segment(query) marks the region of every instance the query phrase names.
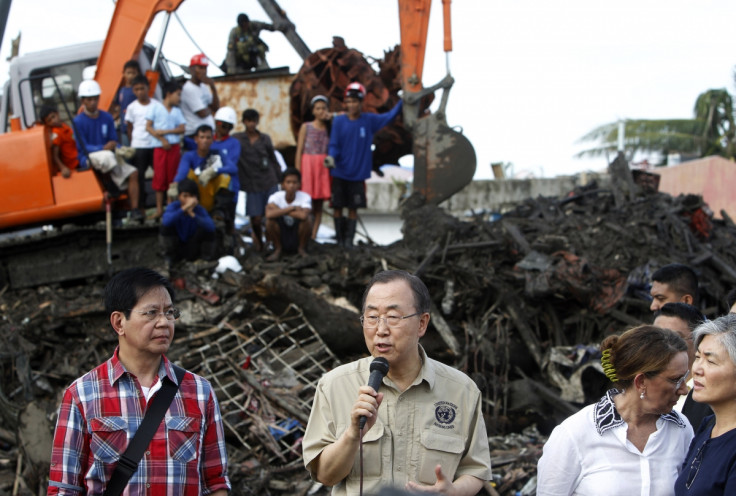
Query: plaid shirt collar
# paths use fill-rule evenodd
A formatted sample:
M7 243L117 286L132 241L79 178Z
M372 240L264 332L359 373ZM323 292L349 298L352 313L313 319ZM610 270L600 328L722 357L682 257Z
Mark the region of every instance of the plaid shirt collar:
M107 369L108 377L111 386L113 385L128 371L119 359L119 345L115 350L112 357L107 362ZM167 376L174 384L178 384L171 362L163 354L159 368L158 375L159 380Z

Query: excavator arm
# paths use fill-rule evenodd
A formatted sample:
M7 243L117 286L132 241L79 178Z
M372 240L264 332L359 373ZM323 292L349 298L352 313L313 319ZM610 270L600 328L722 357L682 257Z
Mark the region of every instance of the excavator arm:
M471 182L476 169L476 156L473 146L463 134L449 127L446 120L446 106L454 80L449 73L449 63L446 77L436 85L426 88L422 84L422 78L431 4L431 0L399 0L399 10L401 37L401 74L404 103L403 114L405 127L411 131L413 138L414 170L413 190L422 195L427 203L439 204ZM422 97L439 89L443 91L438 111L427 115L420 115L420 102ZM443 0L444 26L444 49L447 54L452 50L450 11L451 0Z
M99 107L103 109L109 109L121 81L121 71L125 62L133 58L141 49L147 32L156 14L160 12L174 12L184 0L118 0L113 15L103 47L99 56L95 80L100 84L102 91L100 98Z

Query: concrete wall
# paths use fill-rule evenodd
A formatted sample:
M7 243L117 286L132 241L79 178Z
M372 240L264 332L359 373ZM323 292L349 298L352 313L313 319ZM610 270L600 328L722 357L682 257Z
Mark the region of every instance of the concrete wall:
M502 179L474 181L452 197L440 205L459 217L468 211L505 212L526 199L540 197L562 197L575 188L586 184L592 180L597 180L600 187L605 187L608 183L608 175L585 173L580 175L535 179ZM368 211L375 213L398 212L400 199L407 193L407 185L395 183L372 183L367 183Z
M718 156L710 156L701 159L685 162L678 165L653 169L649 171L660 175L659 191L668 193L673 196L677 196L681 194L699 194L709 206L716 218L722 218L721 210L725 211L731 218L736 217L736 195L734 195L734 185L736 185L736 163Z

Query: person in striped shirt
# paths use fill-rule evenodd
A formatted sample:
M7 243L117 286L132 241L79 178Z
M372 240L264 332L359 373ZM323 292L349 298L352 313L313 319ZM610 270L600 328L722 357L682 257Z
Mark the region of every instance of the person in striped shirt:
M105 311L119 342L111 358L76 380L66 389L59 411L51 455L48 495L99 495L103 493L118 462L140 425L149 406L165 381L178 382L172 365L165 355L172 342L179 312L174 306L174 291L168 280L154 270L133 267L116 274L107 284L104 295ZM221 414L213 388L206 379L186 371L170 406L124 491L124 495L206 495L225 496L231 488L227 473L227 458Z

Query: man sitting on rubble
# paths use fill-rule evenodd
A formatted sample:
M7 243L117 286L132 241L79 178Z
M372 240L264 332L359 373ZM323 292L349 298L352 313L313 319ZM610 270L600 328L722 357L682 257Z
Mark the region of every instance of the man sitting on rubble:
M162 217L160 232L160 239L167 266L182 259L191 261L201 258L205 260L213 260L215 256L215 225L212 219L205 209L199 203L199 188L196 182L186 178L178 182L178 199L167 205Z
M213 129L207 125L202 125L197 129L194 139L197 149L188 151L182 155L178 170L173 182L169 186L168 196L174 199L178 194L177 183L188 177L197 183L199 187L199 196L201 205L216 218L218 214L212 209L215 205L215 197L219 189L228 190L231 176L238 173L237 164L238 157L226 156L219 151L212 149L213 137Z
M669 303L680 302L695 305L697 300L698 284L698 279L693 269L685 265L676 263L663 266L652 275L652 284L650 293L652 298L650 309L653 313L659 310L664 304Z
M248 72L253 69L268 69L269 67L265 57L268 47L259 36L261 30L274 31L278 28L271 24L250 20L246 14L242 13L237 16L237 26L232 29L229 35L225 65L227 74L234 74Z
M153 494L226 496L231 486L228 478L224 431L218 402L211 384L205 379L172 364L165 356L173 340L179 310L173 306L175 293L168 280L156 272L146 268L131 268L116 274L103 290L105 311L119 344L108 360L76 380L65 390L59 411L51 453L48 495ZM142 447L135 454L130 447L138 444ZM151 411L159 411L160 417L152 419Z
M708 319L697 308L689 304L680 302L673 302L664 304L655 314L653 325L674 331L684 339L688 347L688 365L691 370L695 359L695 352L692 334L696 327ZM713 412L706 403L699 403L692 400L693 384L693 377L692 372L688 378L687 384L689 391L687 395L680 396L674 409L684 414L688 419L696 431L704 418Z
M311 217L311 198L306 192L300 191L301 185L301 173L295 168L287 168L283 173L281 185L281 190L271 195L266 206L266 237L273 243L274 253L268 257L269 262L279 260L282 250L288 253L298 252L301 257L306 256L306 245L311 235L312 226Z
M133 219L143 219L143 214L138 210L139 204L139 193L138 172L135 167L125 162L119 152L114 120L110 114L98 108L101 89L98 83L93 80L85 80L80 83L78 93L82 106L82 111L74 118L75 134L80 162L79 170L87 169L90 165L113 181L116 187L120 190L127 189L130 206L129 217Z
M483 412L482 396L476 384L464 373L428 357L418 340L425 335L429 324L431 300L427 288L419 278L404 271L391 270L378 273L372 278L363 297L361 322L366 345L371 356L333 369L320 379L302 443L304 464L314 479L333 488L332 495L357 495L365 483L365 494L376 494L380 488L394 486L418 492L474 496L491 477L491 462ZM388 363L387 372L380 383L380 393L368 384L369 376L379 358ZM359 468L359 450L362 454L363 469Z

